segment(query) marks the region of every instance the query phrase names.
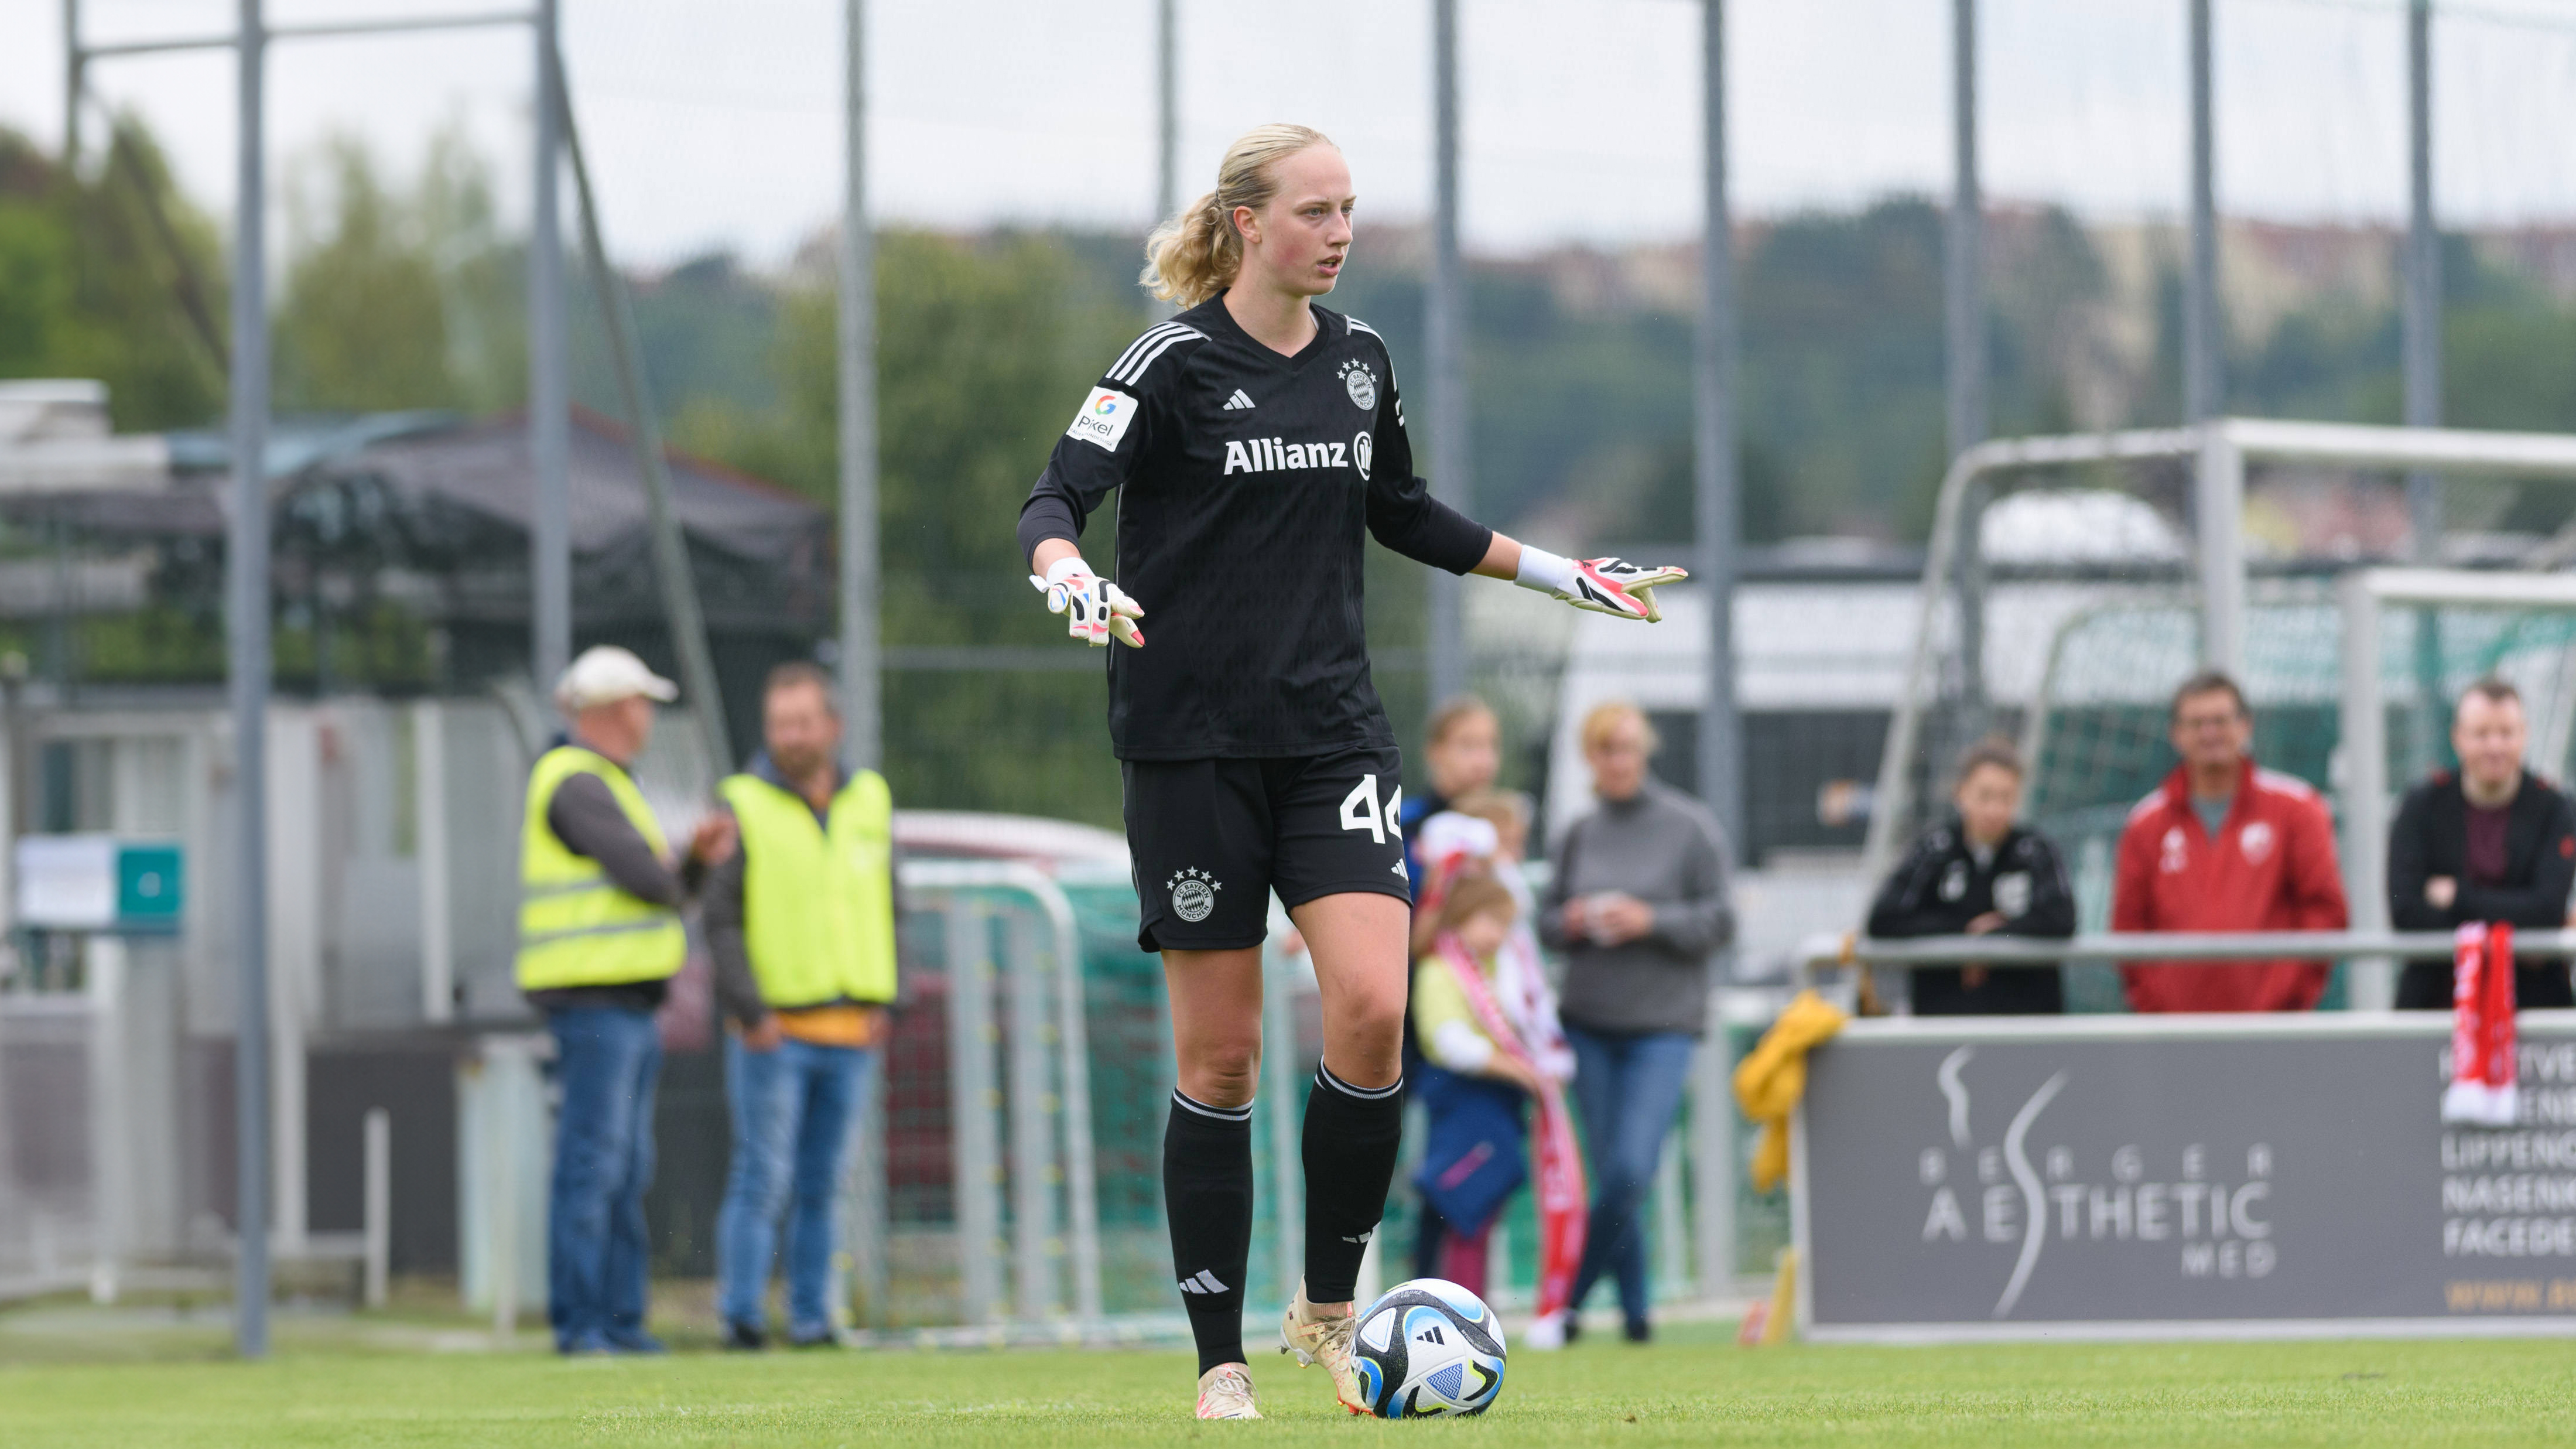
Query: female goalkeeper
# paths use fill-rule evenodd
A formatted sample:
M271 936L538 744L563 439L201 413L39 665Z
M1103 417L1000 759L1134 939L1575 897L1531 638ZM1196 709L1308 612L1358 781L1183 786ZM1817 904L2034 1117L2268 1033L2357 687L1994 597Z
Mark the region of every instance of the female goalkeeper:
M1243 1287L1253 1215L1249 1125L1258 1070L1267 896L1276 891L1308 945L1321 990L1324 1052L1302 1128L1307 1240L1304 1282L1283 1316L1283 1350L1328 1368L1344 1406L1362 1409L1351 1352L1356 1274L1391 1184L1401 1123L1400 1041L1408 983L1408 883L1399 828L1401 758L1370 679L1362 612L1363 534L1430 566L1506 579L1601 613L1655 621L1651 589L1684 576L1607 559L1575 562L1524 546L1433 501L1415 471L1389 351L1366 324L1311 303L1334 288L1352 242L1353 183L1341 152L1311 128L1272 124L1241 136L1224 155L1215 189L1151 234L1143 283L1187 310L1147 330L1112 363L1083 402L1021 512L1018 536L1050 609L1068 616L1072 635L1110 650L1110 735L1123 767L1125 820L1141 910L1140 947L1163 955L1179 1068L1164 1146L1164 1185L1179 1288L1200 1350L1200 1418L1257 1418L1242 1338ZM1122 588L1087 566L1078 544L1087 517L1122 485L1115 549Z

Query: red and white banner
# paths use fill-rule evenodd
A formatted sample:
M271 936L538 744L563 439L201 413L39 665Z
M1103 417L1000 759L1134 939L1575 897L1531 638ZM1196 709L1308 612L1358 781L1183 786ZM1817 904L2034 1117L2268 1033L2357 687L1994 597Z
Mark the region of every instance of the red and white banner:
M2455 938L2452 1080L2443 1094L2441 1116L2446 1123L2495 1127L2512 1127L2518 1116L2516 1001L2511 927L2510 923L2460 925Z
M1542 1070L1535 1073L1544 1087L1537 1095L1532 1152L1540 1233L1536 1313L1543 1319L1567 1307L1572 1283L1581 1261L1589 1219L1584 1169L1561 1084ZM1453 973L1485 1033L1498 1049L1530 1065L1534 1057L1500 1008L1475 961L1453 934L1442 934L1436 949Z

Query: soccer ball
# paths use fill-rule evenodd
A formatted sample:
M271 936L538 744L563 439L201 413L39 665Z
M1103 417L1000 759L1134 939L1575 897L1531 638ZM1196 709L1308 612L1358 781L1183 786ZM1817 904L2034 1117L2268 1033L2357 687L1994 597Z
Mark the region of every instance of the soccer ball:
M1448 1280L1424 1278L1397 1285L1362 1310L1353 1343L1361 1390L1369 1409L1382 1418L1481 1414L1499 1395L1505 1371L1506 1348L1500 1324L1491 1309L1474 1293Z

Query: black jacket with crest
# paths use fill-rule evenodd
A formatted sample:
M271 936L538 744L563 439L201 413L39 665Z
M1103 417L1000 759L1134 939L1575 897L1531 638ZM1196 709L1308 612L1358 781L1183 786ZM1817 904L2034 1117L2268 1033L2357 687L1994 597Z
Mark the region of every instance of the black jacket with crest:
M2576 805L2548 780L2528 770L2507 810L2504 877L2498 882L2471 883L2466 868L2468 803L2456 771L2440 770L2408 792L2390 830L2387 871L2390 919L2396 930L2445 931L2467 922L2508 922L2521 929L2557 929L2567 924L2571 886L2576 886ZM2439 960L2410 962L2401 975L2396 1004L2401 1009L2447 1010L2452 1004L2452 965ZM2517 962L2517 1006L2522 1008L2575 1006L2566 962ZM2428 879L2447 876L2457 884L2450 907L2435 908L2424 894Z
M1981 863L1955 818L1923 835L1882 885L1868 917L1867 934L1883 939L1964 934L1969 921L1992 910L2007 917L1997 935L2048 938L2068 938L2076 932L2076 904L2056 849L2046 837L2015 825ZM2054 966L1993 968L1971 987L1961 967L1923 967L1911 972L1911 1005L1916 1015L2053 1014L2063 1010L2061 971Z

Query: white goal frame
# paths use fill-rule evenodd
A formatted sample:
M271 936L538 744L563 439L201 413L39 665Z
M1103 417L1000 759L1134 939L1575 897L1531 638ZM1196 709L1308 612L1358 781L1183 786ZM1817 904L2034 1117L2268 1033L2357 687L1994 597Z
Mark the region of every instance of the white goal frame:
M2242 527L2247 462L2311 462L2390 471L2424 471L2576 481L2576 435L2395 427L2223 417L2195 427L2035 437L1985 442L1957 454L1941 481L1904 685L1891 717L1863 857L1864 878L1877 879L1890 863L1912 806L1908 764L1920 740L1924 699L1934 669L1940 605L1955 570L1960 575L1962 643L1973 665L1981 656L1983 567L1976 555L1976 485L1996 475L2097 462L2191 459L2195 464L2193 554L2201 604L2203 652L2209 666L2241 671L2246 573ZM2484 575L2524 582L2554 575ZM2410 570L2363 570L2363 574L2417 573ZM2496 602L2532 602L2527 595Z
M2388 813L2393 792L2387 766L2386 701L2381 624L2385 607L2396 606L2530 609L2576 613L2576 574L2381 567L2350 571L2338 581L2341 651L2339 674L2340 854L2353 931L2366 933L2390 931L2385 888ZM2393 1003L2394 966L2385 959L2356 961L2351 983L2352 1004L2356 1009L2385 1008Z

